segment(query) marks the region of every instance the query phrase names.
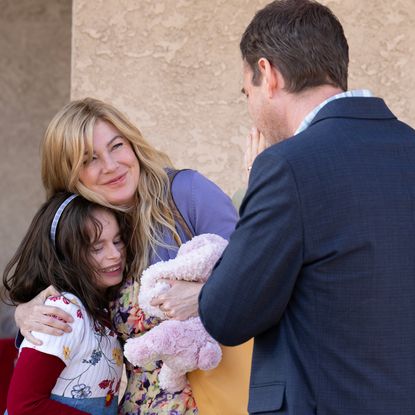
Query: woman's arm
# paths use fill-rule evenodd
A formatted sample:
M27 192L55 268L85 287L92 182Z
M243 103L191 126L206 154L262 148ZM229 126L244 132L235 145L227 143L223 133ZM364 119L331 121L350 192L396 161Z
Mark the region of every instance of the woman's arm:
M7 402L8 415L20 414L18 415L42 415L46 414L65 415L84 415L88 413L55 401L50 398L52 390L59 376L65 367L65 363L57 357L29 348L23 348L17 361L13 374L9 388Z
M237 219L237 214L229 197L215 184L196 171L187 170L177 174L172 187L172 195L180 212L194 234L213 233L228 239L234 229ZM151 305L160 307L167 317L182 320L198 315L198 296L203 284L194 282L180 281L168 281L172 289L152 300Z
M49 296L55 296L60 294L51 286L42 291L34 298L29 302L18 305L15 312L15 318L16 324L19 329L22 336L35 345L41 345L42 341L33 336L31 332L35 331L56 336L59 336L66 332L71 332L71 328L69 324L73 322L72 316L58 307L48 306L43 304Z

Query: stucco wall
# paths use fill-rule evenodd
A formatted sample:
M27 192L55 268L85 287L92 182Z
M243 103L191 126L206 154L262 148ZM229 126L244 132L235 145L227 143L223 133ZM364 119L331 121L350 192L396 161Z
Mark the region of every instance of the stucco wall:
M74 0L72 83L72 97L77 98L92 95L111 102L127 113L153 143L167 152L178 166L196 168L218 183L229 193L233 193L241 184L243 144L250 124L245 102L241 94L241 66L238 45L241 34L257 9L269 2L261 0L132 0L108 0L102 1ZM329 5L343 23L351 48L350 87L368 87L381 96L402 119L415 125L415 101L412 96L415 85L415 52L415 2L411 0L325 0L325 4Z
M39 143L44 130L51 117L69 98L70 82L71 0L0 0L0 140L1 144L0 157L0 244L0 271L3 272L4 267L16 249L34 213L44 198L40 180ZM14 328L10 312L0 301L0 338L13 334Z

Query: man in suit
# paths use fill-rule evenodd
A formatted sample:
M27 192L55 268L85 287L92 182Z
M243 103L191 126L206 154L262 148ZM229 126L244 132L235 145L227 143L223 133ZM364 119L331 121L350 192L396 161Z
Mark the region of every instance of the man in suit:
M348 46L340 23L328 8L312 0L282 0L273 2L257 13L243 35L241 43L244 71L244 91L253 121L271 145L257 157L252 167L247 193L241 205L239 222L227 248L199 297L199 312L203 323L210 334L224 345L236 345L255 337L248 409L251 414L328 415L366 415L415 414L415 402L412 396L415 388L415 131L397 119L381 99L373 97L368 90L347 91Z

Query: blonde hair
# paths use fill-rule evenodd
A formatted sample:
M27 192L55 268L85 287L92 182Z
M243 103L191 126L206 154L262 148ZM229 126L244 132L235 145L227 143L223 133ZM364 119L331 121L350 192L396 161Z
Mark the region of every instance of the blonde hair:
M167 227L179 245L180 239L175 227L174 216L169 206L170 190L169 181L166 168L172 168L172 163L166 154L156 149L144 139L140 131L120 112L110 104L91 98L69 102L62 110L57 113L48 126L42 144L42 179L48 198L60 191L68 191L80 194L89 200L111 208L123 211L130 215L133 229L130 243L134 256L131 269L134 275L139 276L149 263L150 257L156 250L156 246L167 246L163 241L163 233ZM129 208L121 206L113 206L101 196L87 188L80 182L79 177L86 154L91 158L93 153L93 129L98 120L106 121L116 128L125 139L129 141L135 153L140 165L139 182L133 206Z

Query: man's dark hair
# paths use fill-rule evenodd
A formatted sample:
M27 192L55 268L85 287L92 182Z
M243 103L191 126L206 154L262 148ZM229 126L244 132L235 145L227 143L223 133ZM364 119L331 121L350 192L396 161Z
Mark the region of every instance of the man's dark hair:
M339 21L330 9L312 0L277 0L258 11L244 32L240 44L243 59L247 62L253 71L253 84L258 86L262 78L258 66L259 59L265 58L280 71L285 81L287 91L293 93L300 92L307 88L328 84L347 90L348 62L348 46L343 29Z

